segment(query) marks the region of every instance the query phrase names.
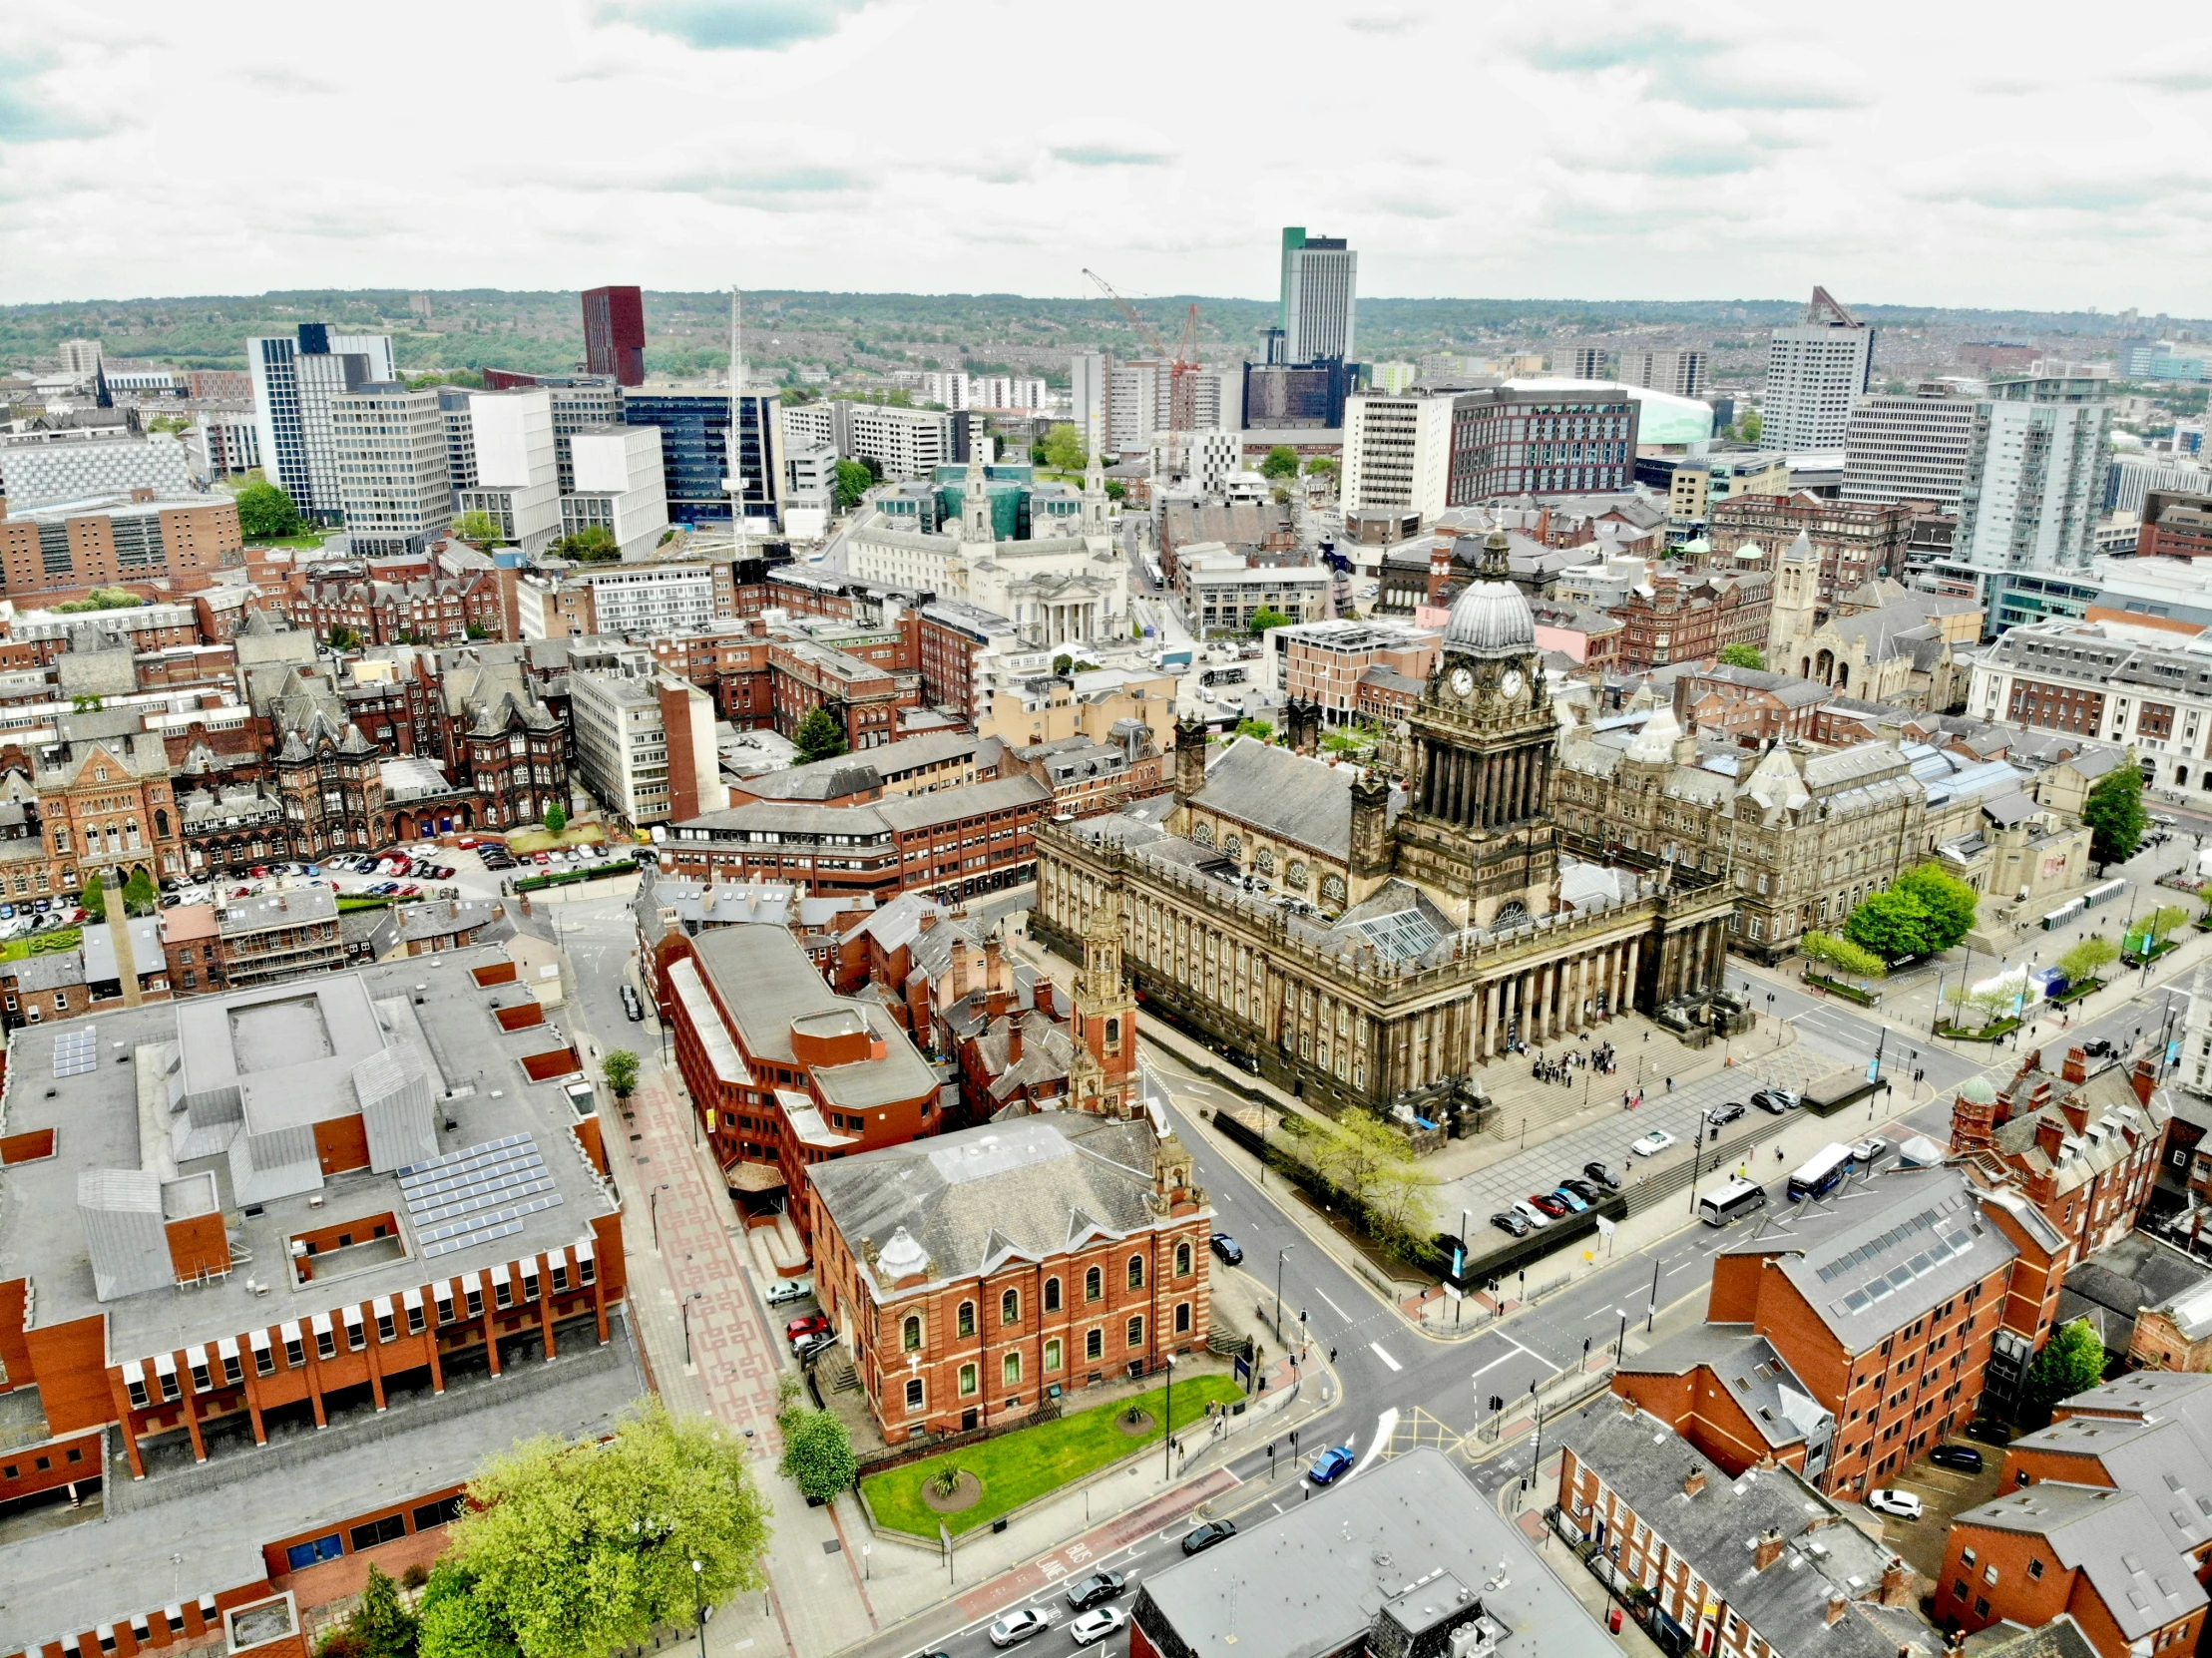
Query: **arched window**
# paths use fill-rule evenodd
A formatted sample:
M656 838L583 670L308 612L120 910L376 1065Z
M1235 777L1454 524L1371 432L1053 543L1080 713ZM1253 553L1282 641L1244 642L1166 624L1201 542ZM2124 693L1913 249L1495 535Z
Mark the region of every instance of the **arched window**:
M958 1375L958 1392L964 1397L976 1395L978 1385L978 1369L973 1363L961 1366Z
M1127 1284L1129 1289L1134 1290L1144 1288L1144 1259L1142 1255L1131 1255L1127 1262Z
M1138 1349L1144 1345L1143 1320L1141 1315L1129 1317L1126 1327L1126 1346L1130 1349Z
M1186 1240L1177 1243L1174 1255L1174 1268L1176 1276L1187 1276L1191 1270L1191 1246Z
M1086 1359L1095 1361L1103 1358L1103 1329L1092 1329L1086 1335Z
M157 838L166 839L170 836L170 824L168 812L163 808L157 808L154 815Z
M1058 1337L1045 1342L1043 1359L1044 1371L1049 1374L1058 1371L1064 1367L1064 1349L1062 1341Z
M1308 875L1307 865L1301 860L1294 860L1287 866L1285 877L1287 885L1296 888L1303 889L1307 883Z
M1087 1302L1095 1302L1103 1298L1103 1274L1100 1267L1092 1266L1087 1271L1085 1281L1085 1293Z
M1332 874L1325 878L1321 886L1321 898L1324 903L1334 906L1341 906L1346 902L1347 894L1346 884L1342 877Z
M919 1352L922 1345L922 1323L918 1316L908 1316L902 1323L902 1350L909 1352Z
M1021 1378L1021 1355L1019 1351L1010 1351L1004 1355L1002 1365L1003 1385L1010 1388L1019 1385Z
M975 1303L971 1301L964 1301L959 1304L957 1312L957 1334L963 1337L973 1336L976 1331L976 1310Z
M1210 823L1201 822L1193 830L1190 838L1196 844L1210 849L1214 843L1214 832Z
M1262 847L1256 851L1253 861L1254 869L1260 874L1271 875L1275 868L1275 854L1271 848Z
M1046 1279L1044 1287L1044 1309L1047 1313L1060 1311L1062 1306L1062 1290L1060 1278L1056 1276Z
M1020 1322L1020 1296L1018 1290L1010 1288L1003 1293L1001 1303L1002 1325L1012 1325Z
M1120 1039L1120 1019L1115 1016L1107 1019L1106 1023L1106 1045L1108 1050L1117 1050Z
M1222 850L1232 859L1240 856L1242 849L1241 837L1232 833L1224 840Z

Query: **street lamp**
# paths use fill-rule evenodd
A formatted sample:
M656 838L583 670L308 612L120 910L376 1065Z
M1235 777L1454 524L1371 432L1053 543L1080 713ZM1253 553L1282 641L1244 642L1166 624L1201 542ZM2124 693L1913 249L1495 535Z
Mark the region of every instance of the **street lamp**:
M1274 1326L1278 1341L1283 1341L1282 1326L1282 1273L1284 1257L1297 1246L1293 1243L1281 1247L1278 1251L1275 1303L1275 1317Z
M658 1198L662 1192L669 1189L668 1183L663 1183L655 1188L649 1200L649 1212L652 1225L653 1244L656 1254L660 1253L661 1247L658 1229Z
M1624 1360L1624 1352L1625 1332L1628 1316L1626 1311L1615 1309L1620 1321L1619 1331L1616 1343L1616 1369Z
M1702 1171L1702 1157L1711 1114L1710 1107L1700 1111L1700 1123L1693 1152L1692 1176L1689 1185L1689 1213L1695 1215L1697 1199L1696 1185Z
M692 1303L703 1298L703 1292L693 1292L685 1298L681 1309L684 1344L684 1362L687 1367L693 1364L691 1338L689 1327L689 1310Z
M703 1563L694 1557L690 1562L694 1577L694 1589L700 1658L706 1658L706 1647L704 1635L706 1612L703 1597Z
M1172 1425L1172 1382L1175 1359L1171 1354L1165 1359L1166 1374L1163 1437L1163 1478L1172 1478L1171 1457L1173 1444Z

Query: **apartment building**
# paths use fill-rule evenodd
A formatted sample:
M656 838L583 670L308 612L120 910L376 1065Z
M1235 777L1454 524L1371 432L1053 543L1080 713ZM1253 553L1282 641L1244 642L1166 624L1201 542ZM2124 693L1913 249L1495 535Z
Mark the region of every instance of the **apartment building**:
M1271 613L1299 623L1326 620L1332 608L1333 574L1327 567L1277 564L1235 553L1218 544L1187 544L1179 551L1175 583L1191 624L1206 636L1248 635L1261 613Z
M1447 503L1453 506L1475 505L1508 497L1549 497L1624 492L1633 487L1640 405L1622 388L1535 381L1454 395Z
M346 959L345 943L340 937L335 890L326 887L308 887L230 900L215 907L216 967L209 979L236 989L343 969Z
M2146 493L2136 550L2139 557L2187 560L2212 557L2212 495L2165 491L2153 491Z
M2048 621L2011 627L1974 661L1968 712L2033 729L2061 731L2132 750L2150 785L2201 797L2207 791L2206 768L2212 761L2212 635L2121 613L2100 613L2100 621Z
M1455 398L1445 395L1388 396L1360 395L1345 399L1342 499L1346 513L1372 508L1397 509L1419 514L1424 523L1432 522L1448 506Z
M188 451L181 439L167 432L144 436L91 427L0 435L0 490L11 518L35 509L121 496L127 500L146 492L151 499L175 501L201 498Z
M1623 384L1656 390L1684 398L1703 398L1710 389L1709 354L1705 350L1693 348L1635 348L1619 352L1617 377ZM1571 372L1570 378L1597 379L1607 378L1601 370L1585 373L1578 367Z
M609 377L624 387L644 384L646 333L641 288L616 284L584 291L581 300L588 370L593 374Z
M1977 405L1952 565L1968 567L1983 580L2021 571L2088 573L2102 494L2111 414L2108 380L2052 378L1997 382Z
M234 567L243 561L243 542L234 501L227 496L194 496L181 499L138 499L131 496L111 496L16 511L12 502L0 525L0 585L21 604L28 597L133 582L166 582L178 575Z
M790 638L774 640L770 652L775 729L787 736L794 735L803 719L817 707L825 708L844 727L849 747L856 752L896 742L899 710L921 705L921 679L917 673L882 667L859 656L810 639Z
M1775 328L1770 336L1765 389L1761 402L1760 447L1785 453L1846 452L1851 409L1870 387L1876 333L1818 286L1799 325Z
M1773 562L1802 535L1819 566L1816 613L1825 619L1839 597L1872 580L1902 577L1916 516L1905 504L1834 501L1803 493L1769 495L1744 493L1711 506L1707 534L1715 564L1754 544Z
M1426 681L1435 664L1442 631L1386 622L1334 620L1269 629L1263 640L1271 685L1291 697L1318 704L1325 724L1344 725L1359 713L1360 681L1370 668L1380 667L1414 681Z
M397 381L380 381L333 393L328 400L331 472L351 551L366 556L421 553L444 534L454 514L444 419L435 390L411 390ZM483 477L483 454L479 450L479 477Z
M947 412L856 402L831 405L832 418L843 430L832 429L832 440L843 458L876 462L887 480L929 479L937 467L955 463L953 417Z
M194 428L191 443L199 470L210 479L240 475L264 466L259 449L259 429L249 408L241 409L201 408L194 412Z
M269 480L286 490L302 513L320 522L337 523L342 509L331 399L366 384L389 384L399 379L389 335L339 335L322 323L301 323L293 336L254 337L246 341L259 448Z
M562 528L563 512L556 456L551 393L541 387L472 393L467 400L473 470L467 485L456 484L456 513L481 513L491 520L501 538L533 558L544 552Z
M667 821L670 810L669 742L657 689L659 675L649 658L604 669L571 670L568 681L577 763L582 780L609 813L634 827Z
M1964 492L1973 445L1979 382L1940 378L1922 382L1909 394L1867 394L1853 405L1847 426L1842 501L1871 503L1929 503L1948 513L1957 512Z

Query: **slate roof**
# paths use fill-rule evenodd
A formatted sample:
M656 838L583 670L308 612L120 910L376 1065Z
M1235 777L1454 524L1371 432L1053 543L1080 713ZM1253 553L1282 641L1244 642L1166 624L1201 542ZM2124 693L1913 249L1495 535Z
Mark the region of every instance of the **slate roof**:
M1339 860L1350 857L1350 790L1361 773L1356 766L1335 766L1250 737L1237 737L1208 768L1205 782L1191 803L1257 830ZM1387 814L1393 822L1404 803L1404 794L1394 788Z
M1624 1374L1681 1376L1701 1367L1709 1368L1769 1446L1776 1449L1825 1441L1832 1435L1833 1419L1769 1341L1746 1325L1709 1324L1692 1328L1659 1342L1617 1367Z
M2126 1640L2135 1641L2205 1605L2206 1593L2168 1543L2149 1501L2139 1493L2046 1480L1960 1513L1953 1523L2041 1536L2062 1566L2082 1571Z
M2032 1628L2004 1619L1969 1636L1962 1645L1967 1658L2098 1658L2098 1652L2071 1615L2063 1613L2042 1626Z
M2051 1455L2078 1459L2078 1468L2057 1475L2062 1482L2109 1486L2145 1497L2147 1513L2165 1534L2170 1553L2189 1556L2212 1540L2212 1451L2196 1431L2204 1424L2170 1419L2144 1423L2084 1417L2069 1419L2014 1442L2017 1446Z

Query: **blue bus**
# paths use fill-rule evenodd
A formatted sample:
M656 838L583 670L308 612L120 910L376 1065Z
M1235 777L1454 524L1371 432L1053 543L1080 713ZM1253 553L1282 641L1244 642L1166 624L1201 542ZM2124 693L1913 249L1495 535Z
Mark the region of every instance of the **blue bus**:
M1852 1164L1852 1155L1848 1146L1832 1142L1791 1174L1787 1183L1787 1198L1794 1202L1810 1197L1825 1197L1840 1183Z

